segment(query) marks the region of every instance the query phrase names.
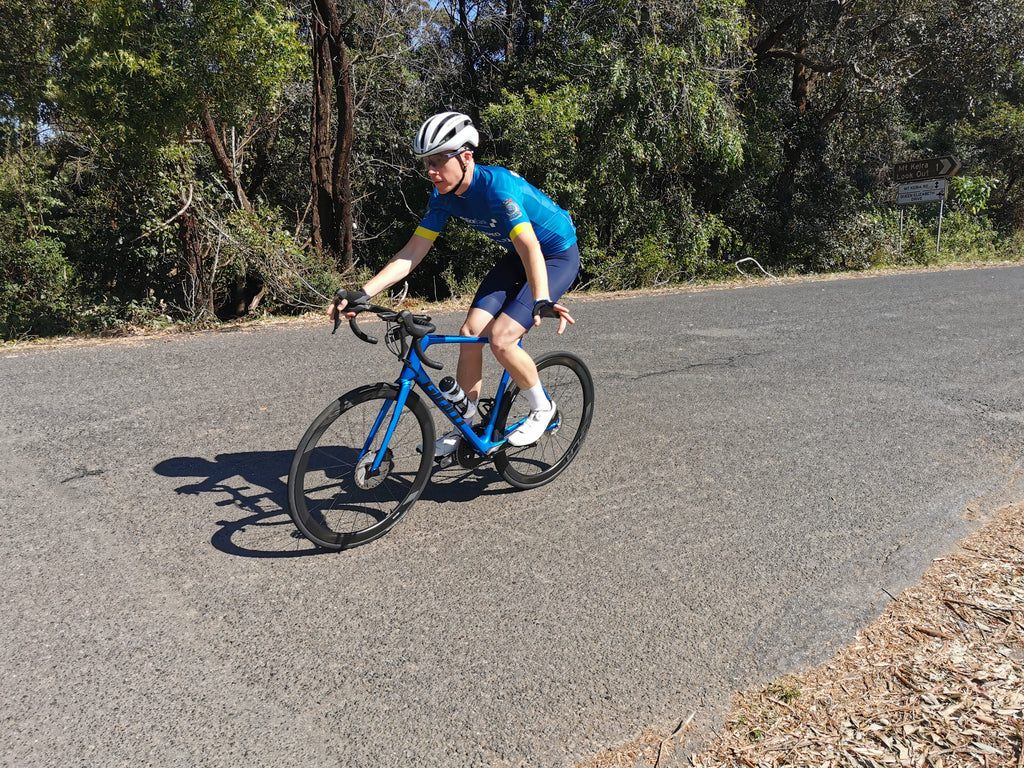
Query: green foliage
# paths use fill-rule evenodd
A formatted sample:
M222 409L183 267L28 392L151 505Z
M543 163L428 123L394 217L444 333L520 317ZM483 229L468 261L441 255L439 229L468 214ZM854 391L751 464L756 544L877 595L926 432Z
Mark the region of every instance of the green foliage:
M0 311L5 337L87 329L124 332L134 326L320 307L338 283L364 280L404 244L425 209L429 186L408 152L411 135L426 114L451 107L472 114L483 132L478 160L514 168L570 211L578 227L585 287L610 290L734 275L733 262L750 255L777 274L1023 256L1024 243L1024 6L1014 0L910 0L896 4L810 3L805 0L553 0L475 5L460 18L460 7L417 0L356 0L342 9L355 93L355 140L352 168L357 274L341 275L310 247L309 117L314 76L308 55L309 7L275 0L0 2L0 198ZM453 223L409 282L414 298L469 295L498 255L494 244ZM965 167L953 185L936 256L937 205L906 208L902 243L890 169L898 159L954 153ZM228 173L203 142L206 112L229 157Z
M991 222L984 218L972 215L966 211L959 211L954 208L943 220L940 247L936 259L939 263L952 262L990 261L1000 259L1004 248L1003 240L993 228Z
M572 210L581 207L584 201L585 182L580 165L582 160L578 135L587 118L583 107L588 95L583 87L565 84L550 92L540 93L529 87L520 94L504 91L501 100L484 110L483 117L490 131L502 164L512 168L543 190L565 208Z
M196 3L155 3L144 0L78 0L65 27L66 45L58 95L66 120L77 118L107 143L121 150L135 151L177 138L207 108L212 108L230 123L239 123L272 104L284 85L301 64L303 53L287 5L270 0L206 0Z
M997 228L1006 231L1020 229L1024 224L1024 165L1024 97L1011 95L1007 99L997 99L978 119L966 122L960 126L961 144L971 148L971 156L963 158L971 165L968 178L979 176L985 180L983 190L989 194L982 200ZM1024 84L1024 65L1020 65L1014 80ZM958 176L954 181L954 191L960 196L959 180Z
M64 245L49 222L51 215L61 207L53 192L52 163L44 152L30 146L0 157L0 338L7 340L28 336L53 334L67 331L70 325L75 274L64 253Z
M334 264L313 250L300 248L291 235L281 227L281 214L273 209L260 209L252 213L235 209L217 228L220 239L220 260L225 279L233 280L257 277L265 289L259 306L266 312L321 309L328 304L335 290L344 282L345 276L339 273Z
M975 215L985 210L993 193L998 186L999 178L982 176L958 176L951 179L951 186L955 201L963 206L970 214Z
M4 0L0 5L0 50L4 51L0 59L0 152L7 147L15 147L34 140L40 115L49 109L47 86L49 59L52 49L53 24L45 0Z
M513 167L567 208L574 217L584 254L584 282L595 287L621 288L691 279L715 271L720 243L737 239L720 218L695 200L694 178L740 167L744 135L730 103L746 31L739 4L724 1L656 5L641 12L626 4L605 4L597 8L565 3L548 34L558 48L559 71L544 89L527 84L519 91L507 89L482 114L505 164Z
M13 340L29 337L51 335L67 332L73 323L73 271L64 256L61 241L46 236L28 239L20 243L0 242L0 339Z

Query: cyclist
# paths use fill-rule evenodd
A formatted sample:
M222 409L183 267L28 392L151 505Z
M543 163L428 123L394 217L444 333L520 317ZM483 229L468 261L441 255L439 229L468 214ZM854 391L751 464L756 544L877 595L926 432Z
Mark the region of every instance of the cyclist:
M545 395L534 360L518 345L521 338L545 316L559 319L558 334L575 321L565 306L557 302L574 281L581 265L575 230L569 214L517 174L503 167L476 165L474 155L480 136L468 115L446 111L426 119L413 141L414 155L423 162L433 188L425 217L405 246L363 286L364 301L404 279L422 261L450 217L461 219L508 250L481 282L460 333L466 336L488 336L492 353L527 398L531 412L522 425L507 437L511 446L534 444L557 417L556 406ZM465 421L472 423L482 384L482 347L478 344L462 344L460 348L456 379L469 398ZM437 441L434 455L443 456L455 452L461 434L453 430ZM347 302L343 300L330 306L330 315L345 310Z

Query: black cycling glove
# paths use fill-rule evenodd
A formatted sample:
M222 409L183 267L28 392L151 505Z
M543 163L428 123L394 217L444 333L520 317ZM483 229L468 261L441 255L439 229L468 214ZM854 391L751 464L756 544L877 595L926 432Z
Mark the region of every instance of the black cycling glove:
M370 296L360 289L351 290L339 289L336 293L336 297L339 301L343 300L347 301L348 307L353 307L357 305L365 306L370 303Z
M558 317L558 315L554 309L554 303L546 299L535 301L532 312L534 318L542 317L553 318Z

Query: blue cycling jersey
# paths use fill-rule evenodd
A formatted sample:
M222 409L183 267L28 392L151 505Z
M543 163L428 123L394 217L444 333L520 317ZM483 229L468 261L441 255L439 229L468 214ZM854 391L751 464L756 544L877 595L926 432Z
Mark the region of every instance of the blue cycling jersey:
M474 229L509 249L514 251L513 239L527 228L532 228L537 237L544 255L549 256L566 250L576 243L576 231L569 214L548 197L517 174L502 167L476 165L470 185L464 195L447 194L442 196L435 188L431 195L427 211L415 233L434 241L451 216L461 219Z

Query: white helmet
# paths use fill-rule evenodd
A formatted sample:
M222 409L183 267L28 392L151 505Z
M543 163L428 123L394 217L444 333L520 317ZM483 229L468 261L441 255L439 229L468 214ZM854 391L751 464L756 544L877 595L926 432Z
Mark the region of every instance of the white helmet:
M479 135L468 115L456 112L445 112L434 115L424 122L415 138L413 147L415 156L421 158L445 152L456 151L468 146L476 148L479 142Z

